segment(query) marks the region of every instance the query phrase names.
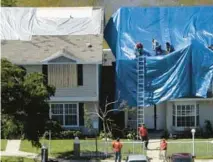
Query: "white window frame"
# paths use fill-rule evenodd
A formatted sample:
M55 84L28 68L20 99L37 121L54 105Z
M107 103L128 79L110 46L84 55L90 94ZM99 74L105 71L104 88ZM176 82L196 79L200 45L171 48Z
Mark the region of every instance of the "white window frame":
M64 103L56 102L58 103L50 103L49 105L50 109L49 112L50 114L49 115L51 120L53 115L54 116L52 113L52 109L51 105L58 104L62 104L63 106L63 125L62 125L64 128L69 127L79 127L79 103L74 102L70 102ZM66 117L65 110L65 104L71 104L76 105L77 113L77 125L65 125L65 115ZM56 113L55 115L57 115Z
M199 108L199 104L195 102L186 103L176 102L177 103L173 103L172 112L172 123L173 127L180 128L195 128L199 126L198 124L197 126L197 122L200 123L197 120L197 116L200 116L199 112L200 112ZM180 113L181 115L178 115L178 110L177 112L178 106L186 106L184 107L189 106L187 105L194 106L194 115L192 115L191 116L195 118L195 121L194 126L178 126L177 123L177 118L180 117L189 117L190 115L183 115L182 116L182 112ZM175 125L173 125L173 116L175 116ZM175 108L175 115L173 109Z

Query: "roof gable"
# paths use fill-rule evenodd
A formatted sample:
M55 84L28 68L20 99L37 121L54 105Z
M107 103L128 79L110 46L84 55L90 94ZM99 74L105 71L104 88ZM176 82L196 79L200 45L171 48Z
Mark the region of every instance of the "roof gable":
M61 50L47 58L43 60L42 61L43 64L57 64L64 63L62 64L67 63L77 63L81 62L81 60L73 55L68 51L64 49Z

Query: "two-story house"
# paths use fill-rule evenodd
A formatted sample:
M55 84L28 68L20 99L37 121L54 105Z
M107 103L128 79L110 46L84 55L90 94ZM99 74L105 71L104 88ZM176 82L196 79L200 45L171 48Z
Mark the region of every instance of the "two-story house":
M212 116L213 112L213 81L210 87L207 94L208 98L185 98L170 100L150 107L146 107L144 111L145 123L148 129L155 130L167 130L170 132L179 131L183 131L187 128L203 128L205 124L205 120L210 120L213 125L213 120ZM137 124L137 114L136 107L132 107L124 111L124 113L120 113L120 119L122 119L124 124L123 127L128 128L135 128L136 130ZM106 75L109 70L111 71L114 70L112 62L116 61L110 49L103 49L103 57L104 63L102 64L106 67ZM106 92L109 95L114 95L115 91L115 88L110 91ZM102 85L102 88L116 83L113 81L106 83L109 85ZM102 73L103 77L105 74ZM115 76L110 76L113 77Z
M85 8L2 8L1 14L2 18L1 24L2 28L1 35L2 57L5 57L13 63L24 67L28 73L35 72L40 72L46 75L48 84L54 85L56 88L55 96L51 97L49 101L50 107L50 111L52 119L56 119L64 128L81 130L83 133L87 133L87 129L85 125L85 113L88 113L88 118L97 123L98 123L98 117L95 113L95 106L99 106L99 67L102 62L102 48L103 36L102 32L103 28L103 8L98 8L87 7Z

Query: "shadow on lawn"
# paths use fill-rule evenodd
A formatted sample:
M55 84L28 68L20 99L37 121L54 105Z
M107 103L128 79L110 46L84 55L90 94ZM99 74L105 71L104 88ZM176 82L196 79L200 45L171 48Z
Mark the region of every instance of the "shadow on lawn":
M81 152L81 156L79 157L74 156L74 151L66 151L68 152L64 152L58 153L58 154L57 158L68 159L79 160L83 159L81 160L92 160L96 159L97 161L97 162L102 160L111 158L114 156L111 154L106 155L104 152L97 152L97 153L94 151L85 151Z

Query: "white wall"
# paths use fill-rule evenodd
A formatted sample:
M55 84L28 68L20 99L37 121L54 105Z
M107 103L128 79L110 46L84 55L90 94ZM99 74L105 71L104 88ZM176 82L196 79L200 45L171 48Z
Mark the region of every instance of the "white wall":
M94 121L97 121L98 123L98 130L99 128L99 117L94 113L96 113L95 109L95 105L99 106L98 105L98 102L85 102L84 104L85 112L87 112L88 114L85 113L84 116L84 127L81 127L81 130L83 134L88 135L93 134L95 133L94 129L88 129L87 124L89 123L86 123L90 121L92 125L93 120ZM86 116L87 115L89 116L87 117L91 120L86 120Z
M171 131L172 130L171 126L172 128L172 102L167 102L166 105L167 106L166 111L166 127L168 131Z
M144 119L145 121L144 122L147 128L150 129L154 129L154 106L148 106L150 107L145 107L144 110Z
M157 105L156 112L157 110L157 123L156 127L158 127L155 129L160 130L164 130L166 127L166 102L164 102L162 103Z
M202 126L203 128L205 120L210 120L213 125L213 101L209 102L211 101L205 101L207 102L201 101L199 102L198 102L200 106L199 110L200 112L199 111L200 117L200 126Z

